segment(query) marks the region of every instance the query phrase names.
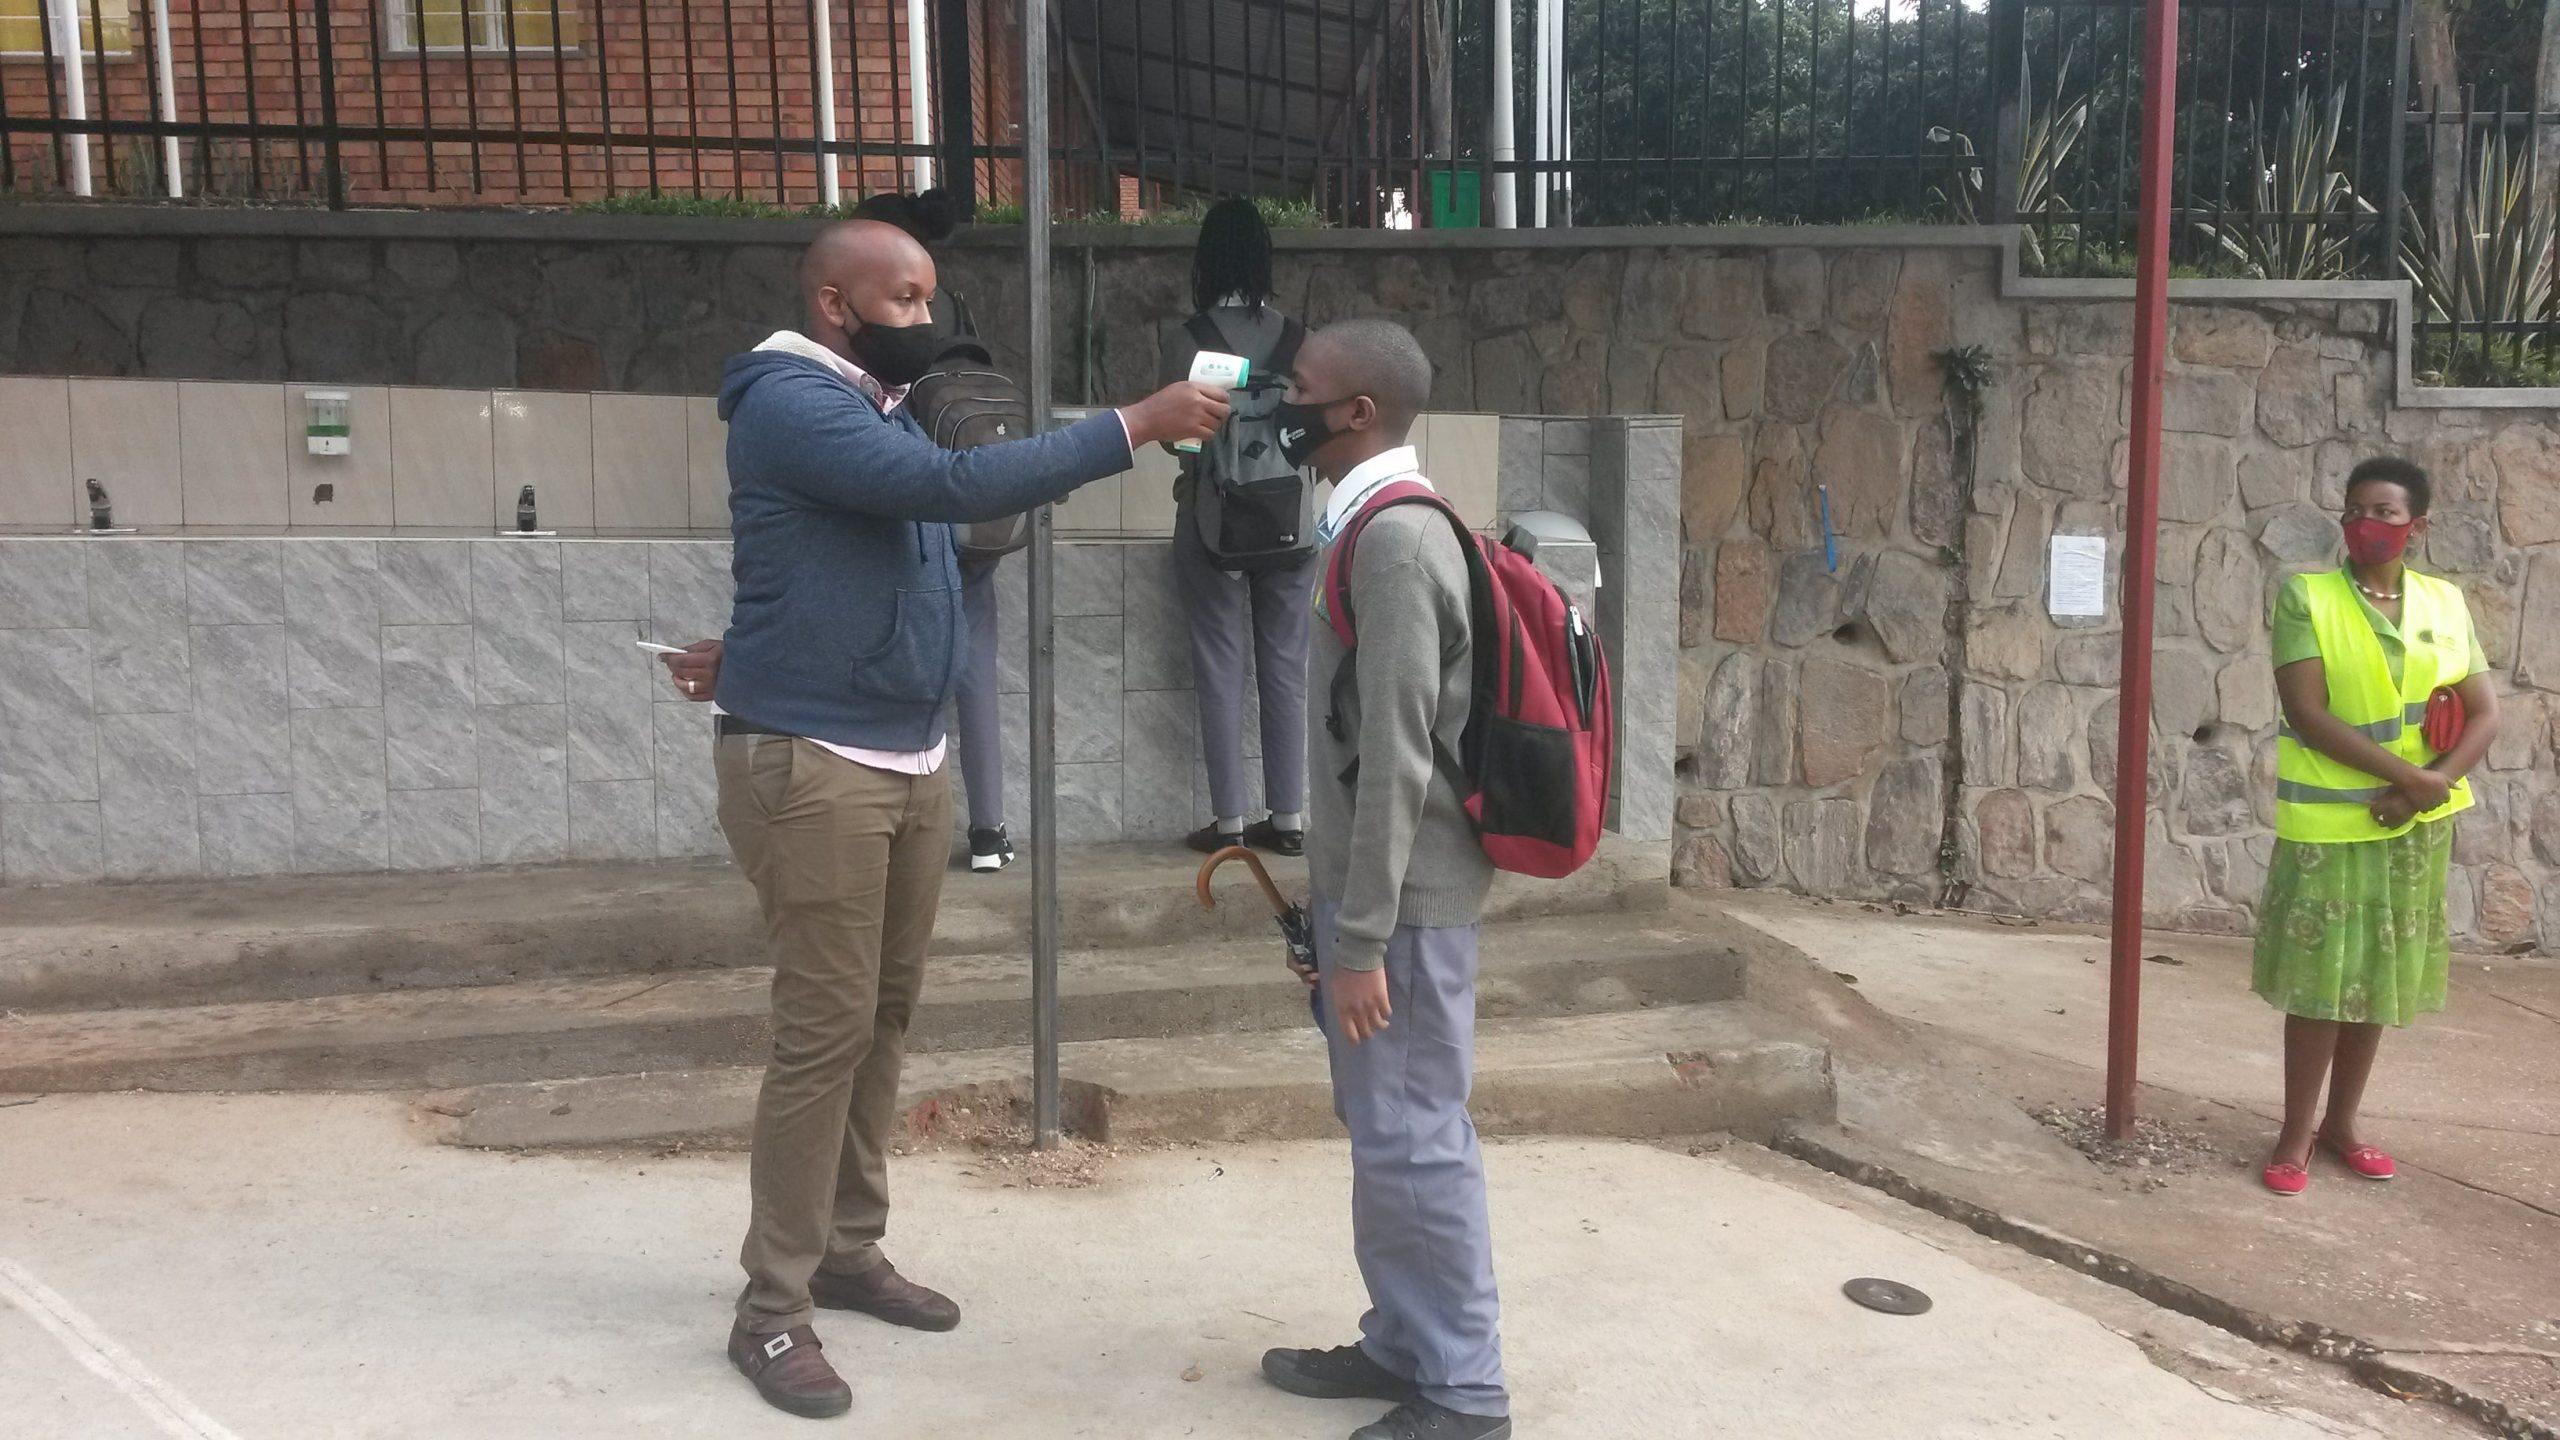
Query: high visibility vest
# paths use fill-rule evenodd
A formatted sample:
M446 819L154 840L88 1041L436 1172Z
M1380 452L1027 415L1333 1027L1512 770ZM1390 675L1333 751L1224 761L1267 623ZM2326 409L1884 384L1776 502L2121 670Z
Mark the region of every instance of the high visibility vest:
M2437 757L2421 732L2426 702L2436 687L2457 682L2468 671L2473 642L2470 616L2461 591L2445 581L2404 569L2400 631L2405 641L2403 674L2395 687L2381 642L2344 569L2301 577L2324 666L2328 708L2333 715L2412 764L2425 765ZM2276 833L2283 839L2314 843L2353 843L2402 835L2420 821L2440 820L2471 807L2468 781L2455 782L2445 805L2389 830L2374 821L2369 807L2391 788L2376 777L2313 750L2288 725L2279 730Z

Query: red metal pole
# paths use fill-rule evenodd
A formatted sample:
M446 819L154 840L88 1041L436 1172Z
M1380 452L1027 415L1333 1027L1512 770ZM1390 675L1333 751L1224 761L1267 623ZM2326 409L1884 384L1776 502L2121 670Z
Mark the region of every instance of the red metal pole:
M2111 938L2106 1134L2124 1140L2132 1131L2138 1052L2152 655L2171 207L2169 172L2174 135L2178 0L2149 0L2146 19L2138 252L2126 539L2122 574L2124 629L2121 663Z

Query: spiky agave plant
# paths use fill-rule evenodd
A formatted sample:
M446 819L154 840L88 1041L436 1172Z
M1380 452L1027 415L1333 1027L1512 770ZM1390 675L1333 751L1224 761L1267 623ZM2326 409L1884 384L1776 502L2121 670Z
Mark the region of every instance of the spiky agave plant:
M2405 211L2399 256L2432 320L2454 325L2457 342L2466 343L2459 327L2482 325L2478 339L2485 359L2504 348L2519 362L2532 350L2549 349L2548 338L2518 334L2511 326L2560 323L2560 293L2553 284L2555 226L2560 210L2546 196L2537 204L2536 187L2547 189L2551 178L2541 175L2530 144L2515 145L2501 126L2484 132L2462 181L2451 242L2441 247L2416 206Z
M2050 100L2034 106L2025 121L2021 140L2017 214L2026 227L2022 233L2022 260L2030 272L2042 272L2045 262L2044 237L2070 238L2077 228L2056 219L2074 213L2061 184L2062 166L2086 132L2091 110L2091 96L2065 99L2074 52L2067 48L2057 68ZM1980 224L1989 209L1986 172L1969 135L1940 126L1928 131L1930 141L1957 146L1957 166L1952 186L1937 188L1937 201L1960 224Z
M2219 221L2198 221L2197 230L2239 265L2248 278L2325 280L2351 277L2356 265L2359 230L2375 208L2356 192L2353 181L2334 164L2341 134L2346 93L2342 88L2320 103L2306 90L2297 90L2276 130L2271 154L2264 129L2253 122L2253 171L2246 205L2236 205Z

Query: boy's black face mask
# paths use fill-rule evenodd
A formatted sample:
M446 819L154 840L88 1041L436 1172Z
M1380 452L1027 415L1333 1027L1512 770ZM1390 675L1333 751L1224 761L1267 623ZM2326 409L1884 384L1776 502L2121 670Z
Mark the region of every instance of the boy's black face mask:
M1328 411L1357 396L1318 403L1285 400L1273 411L1283 458L1291 465L1302 468L1312 465L1316 453L1342 433L1328 422Z

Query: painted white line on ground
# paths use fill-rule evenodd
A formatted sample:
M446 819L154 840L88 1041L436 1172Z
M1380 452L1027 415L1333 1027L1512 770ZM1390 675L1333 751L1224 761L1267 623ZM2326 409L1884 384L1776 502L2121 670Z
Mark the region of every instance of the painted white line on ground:
M165 1433L180 1440L241 1440L238 1435L203 1412L80 1313L65 1298L12 1261L0 1257L0 1299L13 1304L58 1339L82 1365L124 1394Z

